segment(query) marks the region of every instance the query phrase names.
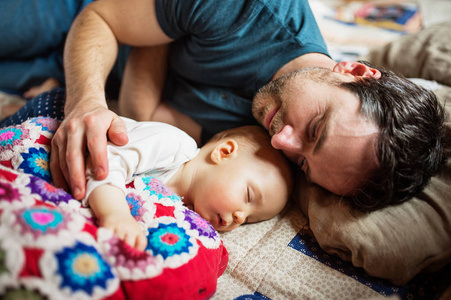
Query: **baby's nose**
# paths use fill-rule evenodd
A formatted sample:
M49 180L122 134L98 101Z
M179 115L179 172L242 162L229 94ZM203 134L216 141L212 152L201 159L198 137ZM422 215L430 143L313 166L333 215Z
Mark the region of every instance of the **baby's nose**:
M233 213L233 219L235 223L240 225L244 223L245 221L245 217L244 212L240 211L237 211Z

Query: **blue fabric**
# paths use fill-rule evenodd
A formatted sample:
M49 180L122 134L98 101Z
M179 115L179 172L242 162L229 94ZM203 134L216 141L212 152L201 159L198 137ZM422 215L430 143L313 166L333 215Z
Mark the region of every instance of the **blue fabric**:
M176 40L171 46L169 56L169 75L163 99L178 110L189 115L213 134L225 129L246 124L256 124L251 112L251 99L258 89L269 81L274 74L285 64L295 58L306 53L317 52L327 54L327 50L311 11L306 0L156 0L156 11L159 24L167 35Z
M0 89L22 92L31 87L40 84L47 78L52 77L63 83L64 77L62 59L64 43L67 33L74 19L84 6L94 0L1 0L0 5Z
M9 93L21 94L30 88L39 85L50 77L54 78L64 85L63 54L65 40L71 24L80 11L93 0L0 0L0 89ZM122 62L115 67L115 74L121 74L128 51L124 46L121 53Z
M29 101L18 111L14 114L0 121L0 128L14 125L18 125L30 118L42 116L43 117L50 117L61 121L64 117L65 89L61 88L57 88L53 90L42 94L41 94Z

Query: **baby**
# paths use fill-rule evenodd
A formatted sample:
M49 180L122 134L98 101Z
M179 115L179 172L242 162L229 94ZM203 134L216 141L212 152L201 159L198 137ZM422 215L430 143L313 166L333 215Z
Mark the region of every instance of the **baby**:
M272 218L284 208L290 196L292 187L292 176L289 164L281 152L271 147L269 135L259 126L246 126L224 131L216 135L199 150L195 141L184 132L168 124L155 122L138 122L123 118L126 123L129 140L128 144L121 147L108 143L109 176L103 181L94 180L90 159L87 164L87 194L83 202L85 206L89 204L97 218L100 226L110 228L125 242L139 250L145 250L147 241L139 225L132 216L125 197L125 184L129 182L134 175L148 175L157 178L181 197L185 205L196 212L213 226L217 231L227 231L232 230L245 223L254 223Z

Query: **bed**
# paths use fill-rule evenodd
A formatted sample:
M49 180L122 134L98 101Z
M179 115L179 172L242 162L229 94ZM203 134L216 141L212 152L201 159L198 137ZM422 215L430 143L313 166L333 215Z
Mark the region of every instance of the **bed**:
M39 117L19 126L0 129L0 297L10 299L34 298L63 299L339 299L376 299L388 297L396 299L449 299L451 280L451 160L426 190L408 203L368 214L351 210L342 199L304 181L302 174L296 179L299 183L293 199L280 215L265 222L242 226L232 232L218 233L183 206L177 196L152 178L137 178L127 189L130 206L145 228L157 237L144 255L134 252L105 229L97 227L90 211L84 208L68 194L51 186L48 168L49 143L59 121ZM389 67L409 77L426 79L418 82L434 90L451 115L451 22L432 25L419 33L393 39L368 52L363 51L358 54L373 63ZM173 238L178 235L177 241L185 241L185 247L169 250L168 245L176 245ZM73 262L81 256L79 270ZM166 246L156 247L160 241L167 241ZM446 124L451 133L451 121ZM27 159L36 163L26 163Z

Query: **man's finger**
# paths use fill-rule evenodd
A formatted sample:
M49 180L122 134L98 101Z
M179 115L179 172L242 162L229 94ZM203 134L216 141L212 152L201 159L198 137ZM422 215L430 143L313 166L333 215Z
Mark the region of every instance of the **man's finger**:
M59 161L59 149L56 145L52 145L52 149L50 155L50 163L49 161L50 172L52 180L52 184L56 187L64 189L67 192L69 192L69 188L67 184L63 174L60 168Z
M92 169L95 175L95 180L101 180L105 179L108 174L108 168L107 145L107 138L105 132L105 130L100 127L100 125L92 123L86 132L88 150L91 158L92 165Z
M65 158L66 146L66 139L65 130L60 127L53 136L51 144L53 153L50 158L51 167L51 171L55 174L53 179L54 181L54 185L59 188L64 188L65 186L70 187L70 180Z
M76 199L82 199L85 194L85 186L86 182L85 173L85 149L84 132L83 128L79 126L77 122L72 122L70 120L68 126L69 130L67 140L67 146L65 156L65 160L67 163L67 169L69 173L69 180L72 192L73 197ZM61 164L61 158L60 161Z
M108 131L108 137L112 143L116 144L114 145L122 146L128 143L128 137L126 131L126 126L124 121L117 116L115 116Z

